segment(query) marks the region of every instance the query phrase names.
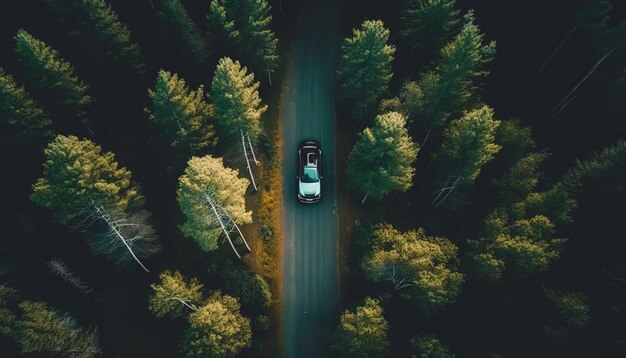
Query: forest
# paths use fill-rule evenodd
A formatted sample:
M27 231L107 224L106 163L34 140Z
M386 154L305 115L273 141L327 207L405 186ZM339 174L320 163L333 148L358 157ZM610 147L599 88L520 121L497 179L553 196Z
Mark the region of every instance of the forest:
M626 198L626 3L618 0L490 1L483 0L301 1L271 0L26 0L4 5L0 15L0 164L2 168L0 263L0 356L5 357L513 357L626 357L626 249L621 226ZM319 140L324 151L321 179L323 194L319 204L297 203L292 174L297 149L291 143Z

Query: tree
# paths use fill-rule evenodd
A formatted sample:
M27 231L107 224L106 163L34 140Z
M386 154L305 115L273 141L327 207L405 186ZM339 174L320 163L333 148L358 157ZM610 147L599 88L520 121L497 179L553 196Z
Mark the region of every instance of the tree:
M347 310L341 315L340 322L334 337L334 348L346 355L357 357L383 357L389 354L389 343L387 339L387 334L389 326L383 315L383 309L380 305L379 300L367 297L361 306L357 307L354 312Z
M205 62L210 55L206 40L203 36L199 28L190 17L180 0L163 0L161 9L158 14L159 18L164 25L174 32L177 37L181 39L184 44L199 63Z
M498 179L493 180L494 184L500 189L500 194L505 203L515 203L525 199L529 194L535 190L540 180L539 166L548 158L547 152L532 152L522 158L511 167L505 175Z
M257 73L268 70L274 72L278 66L279 58L277 51L278 40L270 27L272 17L270 13L271 8L266 0L215 0L210 2L210 12L207 18L210 27L223 37L235 45L237 54L253 67Z
M231 139L240 138L249 173L254 189L257 189L250 162L256 163L253 146L262 131L260 122L261 116L267 109L267 105L262 105L258 91L259 83L254 81L254 73L247 74L247 67L242 67L238 61L234 61L227 57L219 60L212 82L212 98L215 105L215 118L223 137L227 137Z
M420 91L415 103L414 115L421 125L427 128L438 128L444 125L451 115L459 114L466 109L474 95L477 86L477 81L489 73L483 68L492 60L495 53L495 42L484 44L484 36L474 21L473 11L469 11L464 17L464 24L459 34L450 42L442 48L439 61L435 69L427 71L421 75L418 84Z
M56 217L62 224L70 226L75 225L85 220L92 212L93 203L103 206L105 209L117 212L124 212L131 201L139 195L138 189L131 182L131 172L125 168L120 168L111 152L102 153L101 148L89 140L81 140L74 136L58 135L47 147L44 151L46 158L43 170L43 175L33 186L33 191L31 198L36 204L54 211Z
M251 212L245 210L245 193L249 183L248 179L238 177L238 171L224 167L222 159L208 155L203 157L193 157L189 160L184 173L179 179L179 186L177 192L178 204L185 217L185 222L180 226L184 235L193 239L204 252L217 249L217 240L222 234L226 236L233 249L237 252L229 233L239 225L252 222Z
M152 101L152 109L148 111L150 119L172 146L187 158L191 155L196 154L208 146L214 146L217 142L211 121L213 107L204 100L204 89L202 85L196 91L190 90L183 79L167 71L161 70L158 75L155 90L147 90Z
M93 103L93 99L87 94L88 86L75 75L73 66L62 58L58 52L43 42L35 38L23 30L19 30L16 36L16 50L21 65L25 74L37 89L48 94L54 104L65 108L64 114L70 116L85 126L88 122L86 109Z
M19 306L22 312L20 319L16 322L14 335L23 353L44 352L59 355L64 357L81 358L92 357L102 352L98 339L97 330L80 328L73 318L48 307L45 303L38 302L24 301Z
M500 150L501 146L495 143L494 134L501 122L493 119L493 110L486 105L474 110L466 112L461 118L451 122L444 132L442 145L434 159L443 171L448 173L457 172L463 183L468 185L474 182L484 164L492 160L495 154Z
M2 133L1 141L5 142L18 143L25 141L33 140L37 142L49 140L52 135L50 128L52 122L48 116L30 96L23 86L18 86L12 76L5 73L1 67L0 70L0 133Z
M431 59L434 52L439 51L452 35L452 31L459 22L459 10L455 9L456 4L456 0L406 0L404 10L400 20L401 27L400 36L405 47L410 51L411 57L416 56L420 59L420 64Z
M86 294L92 292L92 289L76 274L60 259L54 258L49 261L46 264L51 274L60 278L69 284L73 286L81 291Z
M351 37L345 39L342 46L342 55L337 73L341 96L351 102L353 106L352 116L356 119L361 119L376 106L377 101L381 94L386 91L389 82L392 76L391 62L393 61L395 50L394 46L387 44L389 37L389 30L385 28L383 22L379 20L365 20L359 29L355 28Z
M446 303L453 302L460 291L463 280L463 275L455 270L458 266L457 247L445 237L428 237L422 228L402 233L389 224L383 223L374 227L372 234L372 252L362 261L362 268L369 279L376 282L387 282L392 284L394 291L399 292L401 296L415 301L423 314L428 315L434 313Z
M546 297L550 312L548 316L553 324L561 326L569 331L578 331L583 329L590 320L589 313L589 307L587 303L587 298L584 294L577 292L563 292L559 290L543 289Z
M431 335L417 335L412 338L410 342L411 352L412 352L411 357L414 358L453 358L456 356L450 352L449 348L444 345L435 337Z
M9 306L17 297L17 292L14 288L7 286L3 284L0 284L0 335L13 336L14 332L14 328L16 319L16 315L12 312Z
M224 282L224 288L225 292L238 298L242 305L247 305L257 307L268 308L272 301L272 295L268 283L259 275L249 268L243 265L234 264L230 261L228 261L221 275Z
M166 270L159 275L160 283L150 285L154 293L149 297L149 310L159 318L167 316L172 319L181 317L190 311L193 312L198 310L197 306L201 304L203 300L202 290L203 286L196 277L186 281L179 271L173 271Z
M374 127L364 129L359 138L348 159L347 170L348 182L350 186L360 191L367 197L380 198L394 190L405 191L411 187L415 170L412 166L416 159L419 147L408 134L404 117L396 112L390 112L376 117Z
M62 19L61 21L71 29L70 34L82 40L82 45L93 49L89 53L96 53L105 60L124 62L133 70L139 73L145 72L145 67L142 60L138 43L132 40L130 32L127 26L120 22L118 15L105 0L46 0L45 2L48 8Z
M236 298L226 295L222 295L218 290L208 298L206 303L197 310L189 315L189 326L183 335L181 347L186 356L191 358L196 357L200 358L209 357L235 357L241 350L250 346L251 342L251 336L250 320L239 313L240 306Z

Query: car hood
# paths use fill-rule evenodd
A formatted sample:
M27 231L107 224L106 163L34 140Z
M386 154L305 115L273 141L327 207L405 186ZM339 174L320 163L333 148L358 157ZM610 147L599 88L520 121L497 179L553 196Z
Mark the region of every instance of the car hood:
M302 195L319 195L320 193L321 186L319 181L314 183L304 183L300 181L299 184L299 193Z

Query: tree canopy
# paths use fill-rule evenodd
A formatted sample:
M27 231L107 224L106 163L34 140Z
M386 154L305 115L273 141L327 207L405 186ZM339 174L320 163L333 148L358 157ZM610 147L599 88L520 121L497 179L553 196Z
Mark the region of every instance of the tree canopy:
M383 223L375 226L372 233L372 252L362 260L362 267L367 277L371 280L391 283L401 296L415 301L423 314L428 315L437 311L446 303L453 302L460 291L463 280L463 275L457 271L458 262L456 246L446 238L427 236L422 228L402 233L389 224Z
M435 337L431 335L418 335L413 337L410 341L411 357L414 358L453 358L456 356L450 352L449 348L444 345Z
M258 91L259 83L254 81L254 74L247 72L247 67L242 67L239 61L234 61L227 57L219 60L212 82L211 94L215 109L215 118L222 137L239 138L241 131L248 134L253 141L257 139L262 130L260 122L261 116L267 109L267 105L262 105Z
M251 335L250 320L239 313L240 306L236 298L226 295L222 295L218 290L208 298L205 304L189 315L189 326L186 330L183 337L181 347L186 356L192 358L219 357L235 357L241 350L251 346Z
M340 322L334 337L334 348L346 355L356 357L383 357L389 355L389 344L387 337L389 326L383 315L383 310L378 299L367 297L362 304L353 311L346 310L340 317Z
M195 91L190 89L182 78L167 71L160 70L157 77L156 88L147 92L152 100L152 107L148 111L150 119L159 130L161 135L166 138L177 151L186 158L191 155L197 154L206 147L215 145L217 141L213 128L212 121L213 107L204 99L204 89L202 85Z
M246 266L228 261L221 274L221 276L224 281L224 291L238 298L245 309L246 305L257 307L268 308L272 301L272 294L269 286L265 279Z
M47 147L44 151L46 160L43 166L43 175L33 186L32 200L40 206L53 210L56 217L60 222L66 225L72 225L85 219L93 205L99 205L108 210L119 212L125 211L131 201L139 196L138 189L131 183L131 172L125 168L119 167L112 152L102 152L101 147L88 140L82 140L74 136L58 135Z
M376 198L380 198L392 191L406 191L411 187L414 173L413 163L416 159L419 147L408 134L404 117L396 112L391 112L377 116L373 127L363 130L349 157L346 171L349 185L366 195Z
M163 0L161 3L161 9L158 14L161 22L181 40L188 50L195 58L197 62L202 63L206 61L210 54L206 39L197 25L190 17L180 0Z
M36 88L50 96L52 102L66 109L64 114L70 116L85 125L88 121L86 109L93 103L92 97L87 94L88 86L75 75L73 66L61 57L60 53L23 30L19 30L16 36L16 50L21 65L25 74Z
M236 54L259 73L267 70L274 72L278 66L279 58L277 51L278 40L270 27L272 19L270 12L271 8L266 0L213 0L210 4L210 12L207 18L211 29L232 43L236 49Z
M160 281L155 284L150 284L153 292L149 299L149 309L157 317L179 318L188 313L197 309L197 305L199 305L203 302L202 285L197 278L193 278L186 280L179 271L173 271L166 270L159 275Z
M211 251L217 249L217 242L223 230L215 214L215 210L222 210L230 216L237 225L252 222L251 212L245 210L245 193L249 183L248 179L238 177L238 171L224 167L222 159L208 155L203 157L192 157L188 162L184 173L179 179L179 186L177 192L178 204L185 217L185 221L180 227L184 235L193 239L203 251Z
M353 118L362 120L364 116L374 109L380 96L385 92L392 75L391 63L395 52L395 47L388 44L389 30L385 28L383 22L379 20L367 20L362 23L360 28L353 29L352 37L346 38L342 46L342 54L337 73L340 91L340 95L350 101L353 107Z

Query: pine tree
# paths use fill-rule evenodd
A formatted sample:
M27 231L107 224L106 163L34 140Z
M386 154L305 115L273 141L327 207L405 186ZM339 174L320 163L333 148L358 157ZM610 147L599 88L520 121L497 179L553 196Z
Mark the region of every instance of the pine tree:
M183 336L181 346L183 352L190 358L219 357L235 357L241 350L250 346L251 342L251 335L250 320L239 313L240 306L236 298L227 295L223 295L218 291L213 293L199 309L189 315L189 326Z
M272 17L270 13L271 8L265 0L213 0L210 5L210 12L207 18L210 28L232 43L236 48L236 53L258 73L268 71L274 72L278 66L279 58L277 52L278 40L270 27Z
M456 0L406 0L404 10L400 20L401 25L400 36L405 47L410 51L411 57L418 57L420 63L424 63L432 58L432 54L440 50L443 46L453 35L453 30L459 21L459 10L455 9L456 4Z
M82 124L87 124L87 109L94 100L87 94L88 86L75 76L73 66L62 58L58 52L43 42L35 38L23 30L19 30L16 36L16 50L24 72L38 90L49 94L51 101L64 108L66 115L70 115Z
M482 166L493 159L494 155L500 150L501 146L495 143L495 132L501 122L493 119L493 110L485 105L477 109L467 112L459 119L452 121L449 126L444 130L443 143L439 151L434 157L438 165L446 174L456 172L464 185L471 185L479 174Z
M525 199L529 194L535 190L540 180L539 166L548 158L547 152L532 152L522 158L510 168L504 176L498 179L493 180L494 183L500 190L501 197L505 204L510 204L518 202Z
M417 144L412 142L405 125L405 121L402 115L396 112L391 112L377 116L373 128L366 128L361 134L348 160L347 169L348 182L350 186L360 191L365 195L375 198L380 198L394 190L405 191L411 187L415 170L412 166L416 159L419 148Z
M47 147L44 151L46 158L43 170L43 175L33 186L32 200L40 206L53 210L58 220L65 225L74 225L91 215L94 203L114 212L124 212L131 201L137 198L139 194L137 188L131 184L131 172L124 168L119 168L113 153L109 152L102 153L101 148L88 140L81 140L74 136L58 135Z
M9 336L13 336L15 331L15 324L17 317L12 311L9 306L16 300L17 296L17 292L14 288L7 286L3 284L0 284L0 335Z
M245 210L245 192L250 183L246 178L238 178L238 171L224 167L222 159L208 155L203 157L192 157L189 161L184 173L179 179L179 186L177 192L178 204L185 217L185 222L180 226L184 235L195 240L203 251L211 251L217 249L219 238L224 231L223 225L228 223L228 217L238 225L252 222L251 212Z
M453 302L460 291L463 280L463 275L455 270L458 265L457 248L451 241L442 237L431 237L426 235L423 229L401 233L389 224L384 223L375 226L372 235L372 252L362 261L362 268L369 279L376 282L387 282L392 284L395 291L399 291L401 296L416 302L422 314L429 315L437 311L446 303Z
M392 75L391 63L394 57L395 47L387 43L389 38L389 30L385 28L383 22L379 20L374 21L365 20L359 29L353 29L352 37L345 39L342 46L342 56L337 73L340 90L340 95L350 101L353 106L352 118L361 120L366 114L374 109L381 94L386 91Z
M52 122L48 116L31 97L23 87L17 85L13 77L6 73L0 68L0 127L1 139L3 142L20 143L24 141L34 140L36 143L49 140L52 135L50 128Z
M190 17L180 0L163 0L161 10L159 13L159 17L162 23L172 31L179 38L180 38L187 48L200 64L205 62L210 54L208 47L207 42L199 28Z
M184 314L198 310L197 305L201 304L203 300L202 290L203 286L196 278L192 278L186 281L179 271L172 272L167 270L159 274L160 282L157 284L152 284L153 293L149 299L149 309L157 317L181 318Z
M67 314L62 314L55 310L50 308L44 303L38 302L24 301L19 306L22 312L21 318L16 322L14 334L21 349L22 353L29 353L40 352L75 358L85 358L94 356L102 351L99 345L96 330L86 330L78 326L75 320Z
M253 141L257 139L261 132L260 118L263 113L267 110L267 106L262 104L258 93L259 83L254 81L254 74L247 72L247 68L240 65L239 61L234 61L227 57L219 60L212 82L211 94L215 109L215 118L222 137L239 138L242 131L250 136Z
M361 306L358 306L354 312L347 310L341 315L340 322L334 337L335 342L334 348L347 356L358 357L383 357L388 355L389 351L389 344L387 337L389 326L383 315L383 309L377 299L367 297Z
M217 141L211 121L213 110L212 106L205 101L203 85L194 91L190 90L183 79L167 71L161 70L158 75L155 90L147 90L152 101L152 106L149 117L162 134L180 154L187 158L191 155L197 154L207 147L215 145Z
M451 115L459 114L465 110L475 96L475 91L478 86L477 82L489 73L483 68L492 60L495 53L495 42L484 44L484 36L476 24L473 12L469 11L464 17L464 24L459 34L450 42L442 48L439 62L435 69L423 73L418 83L421 95L415 105L415 119L426 128L435 128L443 126Z
M456 356L450 352L449 348L444 345L435 337L431 335L419 335L413 337L410 342L411 352L411 358L453 358Z
M77 37L82 41L81 45L90 48L90 53L96 53L103 59L127 64L133 70L139 73L145 72L145 66L142 61L138 43L132 40L130 31L127 26L120 22L118 15L105 0L45 0L47 7L56 15L60 17L62 23L70 30L70 34Z

